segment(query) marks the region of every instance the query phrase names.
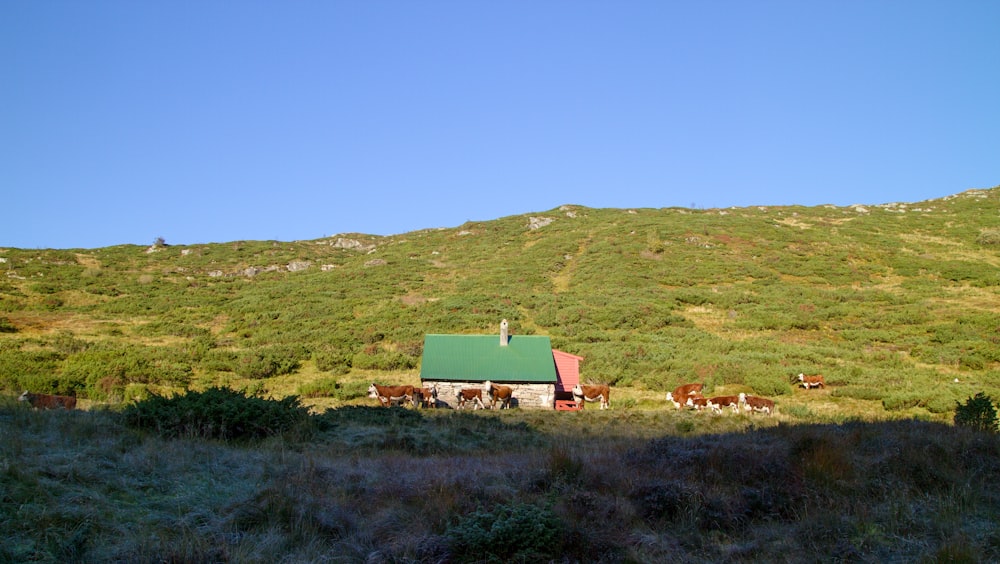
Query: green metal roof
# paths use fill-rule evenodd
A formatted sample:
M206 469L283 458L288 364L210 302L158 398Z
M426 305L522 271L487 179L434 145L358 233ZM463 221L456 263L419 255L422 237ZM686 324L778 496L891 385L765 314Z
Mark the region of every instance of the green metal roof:
M484 382L488 380L496 382L556 383L556 372L549 336L525 336L517 335L509 337L507 346L501 346L499 335L455 335L427 334L425 338L421 368L421 380L430 380Z

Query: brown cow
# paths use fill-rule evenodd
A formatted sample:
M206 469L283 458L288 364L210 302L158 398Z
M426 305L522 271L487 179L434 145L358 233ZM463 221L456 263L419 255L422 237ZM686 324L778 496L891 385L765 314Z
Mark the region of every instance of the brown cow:
M18 401L27 402L34 408L41 409L64 409L71 410L75 408L77 401L75 397L69 396L42 394L35 394L24 391Z
M491 401L490 409L496 409L497 400L499 400L501 404L500 409L509 409L512 397L513 389L509 386L493 384L491 381L486 381L483 390L489 397Z
M596 401L600 400L600 409L608 409L610 406L609 396L610 398L610 390L609 386L605 384L597 385L583 385L577 384L572 391L574 397L581 408L582 409L587 401Z
M709 406L708 399L703 396L699 393L697 396L693 395L689 395L685 403L686 406L694 408L696 410L700 411L704 409Z
M734 413L739 413L739 408L740 400L739 396L716 396L718 397L708 398L707 405L712 408L713 412L721 413L723 407L730 407Z
M458 402L457 408L460 409L464 408L466 402L470 401L473 402L473 410L481 408L485 409L485 405L482 398L482 389L476 388L472 388L470 389L461 389L456 393Z
M774 403L771 399L754 396L749 396L743 393L739 394L740 402L746 411L755 411L771 415L774 411Z
M369 397L378 398L382 406L388 407L394 402L408 401L412 403L414 394L412 385L394 386L382 386L372 383L368 389Z
M415 406L418 405L421 407L436 407L437 397L437 391L436 386L433 385L429 388L414 388L413 393L413 402Z
M815 387L825 388L825 383L823 375L813 375L807 376L801 373L797 376L801 386L808 390L809 389Z
M674 392L668 392L666 396L667 401L674 403L675 407L678 409L687 404L688 397L703 397L701 393L704 385L700 383L692 383L679 386L672 391Z

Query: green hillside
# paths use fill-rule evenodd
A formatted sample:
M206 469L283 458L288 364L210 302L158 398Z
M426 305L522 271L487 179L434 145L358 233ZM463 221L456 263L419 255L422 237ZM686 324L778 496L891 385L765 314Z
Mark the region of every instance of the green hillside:
M1000 399L1000 187L909 205L716 209L590 209L577 206L389 237L343 235L321 240L55 250L0 249L0 466L0 562L734 562L1000 562L1000 525L997 520L1000 437L995 431L994 401L979 393ZM611 409L471 411L380 407L364 395L370 381L417 382L425 333L494 333L504 317L515 334L545 334L561 350L581 355L583 379L613 383ZM776 416L675 410L664 401L664 390L697 379L709 394L751 392L775 399ZM21 389L77 394L80 411L36 411L13 399ZM824 374L830 386L821 390L795 389L792 379L800 372Z
M55 250L0 248L0 388L74 394L86 402L118 403L142 396L148 391L228 385L278 395L298 393L330 406L364 396L356 382L371 379L417 381L425 333L493 333L502 317L510 320L512 333L550 335L554 347L584 357L583 379L613 384L641 403L682 382L703 381L709 389L740 389L784 400L790 414L838 417L843 414L920 414L947 419L958 401L981 391L1000 397L1000 187L996 187L918 203L878 205L707 209L594 209L570 204L553 210L386 237L350 234L309 241L244 241L180 246L167 244ZM830 384L818 404L799 403L791 379L799 373L823 373Z

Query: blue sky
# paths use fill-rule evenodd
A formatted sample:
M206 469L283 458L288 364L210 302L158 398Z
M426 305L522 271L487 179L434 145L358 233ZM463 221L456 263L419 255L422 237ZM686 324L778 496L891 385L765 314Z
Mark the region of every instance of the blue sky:
M1000 2L993 0L695 0L617 1L343 0L260 1L4 0L0 13L0 246L27 248L91 248L122 244L148 244L160 236L173 245L260 239L290 241L354 232L386 235L539 211L569 203L595 207L707 207L915 202L1000 183Z

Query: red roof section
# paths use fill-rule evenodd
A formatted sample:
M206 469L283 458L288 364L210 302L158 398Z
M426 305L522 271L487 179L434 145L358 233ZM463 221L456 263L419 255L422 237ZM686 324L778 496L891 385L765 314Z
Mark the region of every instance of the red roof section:
M552 349L552 354L555 362L557 375L556 391L570 392L580 381L580 375L579 364L585 358L554 349Z

